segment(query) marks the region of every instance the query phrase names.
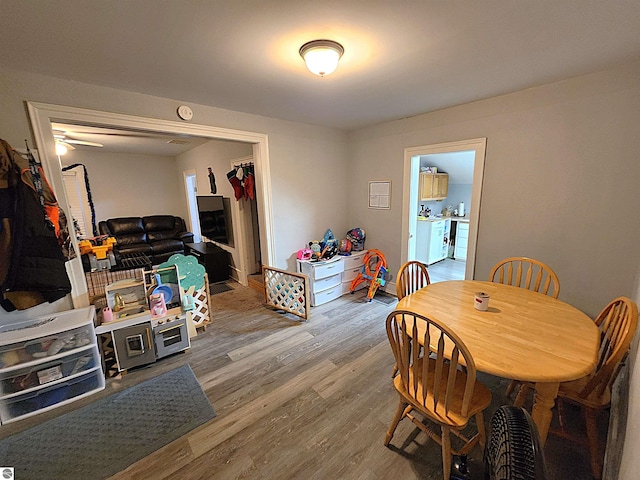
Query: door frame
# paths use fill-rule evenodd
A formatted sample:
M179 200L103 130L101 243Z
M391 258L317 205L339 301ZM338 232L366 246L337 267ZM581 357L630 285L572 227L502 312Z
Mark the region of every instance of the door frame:
M404 148L403 202L402 225L401 265L408 260L410 247L415 245L417 215L419 172L419 156L423 155L469 151L475 151L471 206L469 216L469 234L467 256L465 267L465 279L473 279L475 270L475 259L477 244L477 238L484 172L484 168L486 149L486 137L464 140Z
M191 232L194 234L194 242L197 243L201 241L201 233L199 223L199 219L197 215L194 216L194 208L197 213L197 202L196 198L197 194L197 175L195 169L191 169L183 171L183 180L187 205L189 224ZM189 180L194 178L194 186L195 190L192 192L189 191Z
M249 229L247 218L249 217L250 222L251 213L246 211L245 204L240 202L232 202L234 215L238 222L234 222L234 226L237 230L237 247L239 261L238 280L243 286L248 286L248 280L250 260L249 255L254 256L255 245L252 237L249 243L248 236L253 236L253 229ZM248 155L230 160L230 168L234 168L239 165L245 163L254 163L253 155ZM258 212L258 222L260 216Z
M39 156L44 170L64 209L68 204L62 178L60 159L55 154L55 144L51 126L52 121L140 130L163 133L180 134L212 139L233 140L252 144L257 187L256 192L260 224L261 256L270 265L275 265L275 246L274 242L270 169L268 145L268 138L266 134L245 131L123 114L36 102L26 102L35 140L39 150ZM72 287L71 298L75 309L89 305L88 290L80 257L66 263ZM71 235L74 248L78 251L77 240Z

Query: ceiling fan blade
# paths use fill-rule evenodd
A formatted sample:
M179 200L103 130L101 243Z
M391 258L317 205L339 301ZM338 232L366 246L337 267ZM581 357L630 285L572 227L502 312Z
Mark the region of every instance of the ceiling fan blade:
M139 138L148 139L152 138L163 137L164 135L160 133L148 132L150 133L140 133L121 131L123 132L85 132L77 131L70 135L76 134L81 135L87 135L102 136L111 137L134 138Z
M72 145L64 140L56 139L54 143L59 144L63 146L69 150L75 150L76 148Z
M70 144L87 146L100 147L104 147L104 145L100 143L87 141L70 139L71 138L66 138L63 142Z

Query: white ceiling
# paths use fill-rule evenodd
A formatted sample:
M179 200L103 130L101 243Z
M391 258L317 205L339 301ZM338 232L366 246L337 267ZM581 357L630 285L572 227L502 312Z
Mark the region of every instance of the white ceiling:
M0 34L1 66L174 99L189 104L201 104L295 121L350 130L385 121L406 117L599 70L640 57L640 1L636 0L412 0L389 1L379 0L268 0L165 0L106 1L102 0L53 0L43 1L3 0ZM335 74L322 78L309 74L297 52L302 43L321 37L341 42L346 51ZM193 123L199 122L196 107Z
M184 135L172 135L153 132L125 130L104 127L68 124L52 121L51 125L55 135L63 136L65 144L70 145L75 149L82 151L92 151L129 154L142 154L146 155L175 157L211 140L207 139ZM103 146L87 146L75 141L96 143ZM215 140L221 142L225 140Z

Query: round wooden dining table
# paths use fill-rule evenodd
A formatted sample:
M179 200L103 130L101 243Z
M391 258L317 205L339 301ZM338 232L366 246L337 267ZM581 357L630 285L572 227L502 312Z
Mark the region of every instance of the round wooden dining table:
M440 322L454 331L466 345L473 357L477 370L496 376L535 383L535 393L532 417L537 426L543 445L546 439L560 382L578 379L590 373L595 369L599 345L599 331L592 319L576 308L558 299L522 288L496 283L470 280L433 283L403 298L397 305L396 310L406 310ZM478 291L489 295L488 310L480 311L474 307L475 295Z

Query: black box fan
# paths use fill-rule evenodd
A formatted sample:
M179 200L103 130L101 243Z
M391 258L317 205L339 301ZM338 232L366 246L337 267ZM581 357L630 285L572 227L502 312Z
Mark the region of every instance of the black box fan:
M490 435L487 440L484 459L485 475L485 480L547 480L546 467L541 441L536 426L531 417L525 409L513 406L501 406L492 417Z

